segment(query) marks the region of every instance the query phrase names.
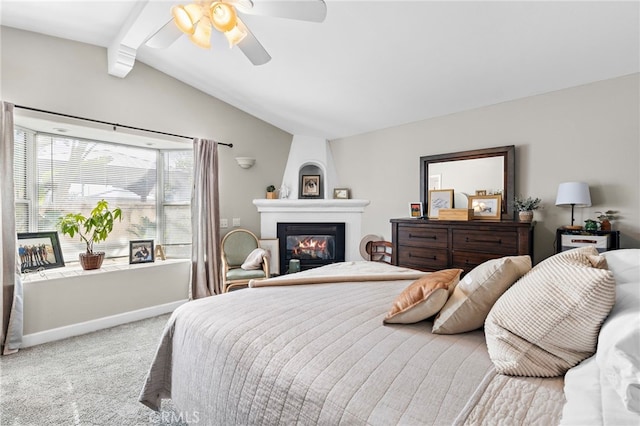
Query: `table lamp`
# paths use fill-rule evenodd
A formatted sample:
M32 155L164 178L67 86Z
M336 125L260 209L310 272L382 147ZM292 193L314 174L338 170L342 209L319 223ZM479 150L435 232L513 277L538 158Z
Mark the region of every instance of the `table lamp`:
M557 192L556 205L571 205L571 225L563 227L567 229L582 229L582 226L574 226L574 206L583 207L591 206L591 201L589 187L587 183L581 182L566 182L560 184Z

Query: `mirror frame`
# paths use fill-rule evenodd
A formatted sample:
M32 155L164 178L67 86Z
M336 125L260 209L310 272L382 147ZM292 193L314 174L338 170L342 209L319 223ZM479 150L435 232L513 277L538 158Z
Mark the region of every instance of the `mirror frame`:
M489 148L425 156L420 157L420 193L421 201L425 207L428 199L428 187L429 165L433 163L475 159L491 157L504 157L504 166L503 175L504 179L503 188L503 204L501 219L506 220L514 220L514 207L513 207L515 192L515 145Z

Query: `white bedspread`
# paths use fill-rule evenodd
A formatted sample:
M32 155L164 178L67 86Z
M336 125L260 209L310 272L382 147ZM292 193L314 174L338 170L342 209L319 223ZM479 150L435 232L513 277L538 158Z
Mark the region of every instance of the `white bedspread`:
M141 402L157 410L162 398L171 398L182 415L199 418L199 424L212 425L294 424L349 425L450 425L457 421L463 424L470 413L481 422L485 421L482 410L474 412L475 403L491 405L491 399L477 397L492 387L503 389L510 378L505 378L496 386L491 386L497 377L487 352L482 330L456 335L438 335L430 333L432 323L427 321L409 325L383 325L382 319L397 295L414 279L387 280L267 286L245 289L188 303L176 310L167 325L140 397ZM532 419L540 404L529 404L520 415L511 413L509 419L524 424L518 419ZM327 270L298 275L300 279L310 275L341 275L345 272L339 264L334 274ZM520 405L518 396L503 391L501 399ZM379 272L361 270L362 275L388 273L375 265ZM408 272L397 271L401 278L409 278ZM561 393L551 396L561 401ZM487 412L493 416L496 411L489 408Z

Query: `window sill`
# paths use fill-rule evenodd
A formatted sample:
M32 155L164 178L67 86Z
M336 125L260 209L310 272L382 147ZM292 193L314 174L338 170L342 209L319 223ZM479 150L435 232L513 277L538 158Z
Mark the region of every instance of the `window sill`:
M23 283L37 282L58 279L82 276L87 276L106 273L114 271L119 271L136 270L144 268L154 268L166 265L189 262L189 259L174 259L160 260L153 262L138 264L129 264L127 259L117 258L115 259L105 259L100 269L90 270L83 270L79 262L72 262L65 267L48 269L22 274L22 279Z

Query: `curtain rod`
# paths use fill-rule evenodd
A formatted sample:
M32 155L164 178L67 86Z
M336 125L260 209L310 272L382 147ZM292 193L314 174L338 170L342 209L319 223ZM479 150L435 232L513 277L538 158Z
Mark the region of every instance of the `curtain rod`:
M15 105L13 107L27 110L60 116L75 119L87 121L102 124L113 126L113 130L115 131L117 127L125 128L135 130L147 132L157 134L187 139L195 139L192 137L186 136L141 128L109 122L81 117L67 114L54 112L25 106ZM232 148L234 144L230 143L217 142L219 145L223 145Z

